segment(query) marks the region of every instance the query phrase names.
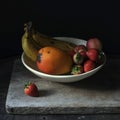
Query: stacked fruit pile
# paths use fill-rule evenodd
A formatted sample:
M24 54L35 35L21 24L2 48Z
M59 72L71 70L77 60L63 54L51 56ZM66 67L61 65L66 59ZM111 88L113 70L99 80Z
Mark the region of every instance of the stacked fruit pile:
M37 31L32 28L32 24L31 22L27 24L25 24L25 32L22 37L22 47L24 52L26 56L36 63L38 70L44 73L57 75L60 74L80 74L84 72L87 72L95 68L104 62L104 57L105 57L102 51L102 45L99 39L95 38L91 39L88 40L86 45L77 45L64 41L54 39L41 34Z

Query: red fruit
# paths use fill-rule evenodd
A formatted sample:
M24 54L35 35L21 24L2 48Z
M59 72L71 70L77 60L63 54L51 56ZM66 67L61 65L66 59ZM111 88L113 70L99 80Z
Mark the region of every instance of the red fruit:
M25 83L24 92L25 94L33 97L38 97L39 96L39 92L37 87L34 83L30 83L30 82L26 84Z
M90 49L86 52L86 54L90 60L95 61L99 60L98 59L99 54L98 50L92 48Z
M85 51L86 53L87 49L85 45L79 45L75 47L74 50L75 52L79 52L80 54L81 51Z
M92 38L88 40L86 44L87 49L89 49L93 48L98 50L102 50L102 46L101 41L97 38Z
M84 64L83 68L84 66L84 72L87 72L94 69L96 66L95 62L91 61L92 60L87 60Z
M73 56L76 52L74 50L70 50L69 53L69 54L72 58Z
M81 50L80 55L83 56L84 60L88 59L87 58L86 51L82 51Z
M87 49L85 45L79 45L75 47L74 50L75 52L79 52L84 58L84 61L87 57L86 53Z

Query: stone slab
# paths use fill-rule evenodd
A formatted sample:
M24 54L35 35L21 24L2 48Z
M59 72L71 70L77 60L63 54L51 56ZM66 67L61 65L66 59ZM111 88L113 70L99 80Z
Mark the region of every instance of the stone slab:
M109 63L99 72L97 73L93 76L75 83L60 83L52 82L39 78L26 69L23 65L20 59L16 59L18 60L15 60L13 69L9 86L6 102L6 112L10 114L80 114L111 113L120 113L120 93L119 80L120 76L115 78L114 73L112 78L108 75ZM34 97L26 96L23 91L24 87L24 84L28 81L34 82L37 86L39 90L40 96L38 97Z

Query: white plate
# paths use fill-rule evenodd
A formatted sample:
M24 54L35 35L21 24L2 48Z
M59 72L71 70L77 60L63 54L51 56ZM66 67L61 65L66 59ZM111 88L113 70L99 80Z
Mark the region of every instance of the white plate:
M52 75L40 72L37 68L35 62L33 62L28 58L27 57L24 53L24 51L21 57L22 62L25 67L34 74L41 78L45 78L43 79L56 82L62 82L66 83L79 81L84 79L94 74L101 69L104 65L106 61L106 56L104 62L104 63L92 70L88 72L77 75ZM64 37L55 37L55 39L61 40L73 43L77 45L84 44L82 45L86 45L86 41L81 39L74 38Z

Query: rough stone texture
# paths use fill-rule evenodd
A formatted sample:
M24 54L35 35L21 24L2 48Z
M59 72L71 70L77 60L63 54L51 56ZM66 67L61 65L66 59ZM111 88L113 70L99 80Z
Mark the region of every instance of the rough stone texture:
M34 113L39 114L90 114L95 113L120 113L120 86L119 88L120 82L120 77L116 75L117 71L118 74L119 70L117 67L119 68L120 66L117 65L112 67L116 67L116 71L115 73L111 74L112 73L110 70L112 66L108 67L111 63L111 61L108 62L103 69L91 77L88 78L74 83L58 83L52 82L39 78L26 69L22 64L20 59L17 59L14 64L7 96L6 103L6 111L11 114L30 114ZM26 81L30 81L35 83L37 86L39 90L40 96L38 97L34 97L26 96L23 91Z

